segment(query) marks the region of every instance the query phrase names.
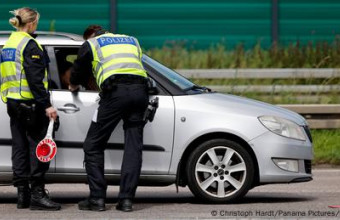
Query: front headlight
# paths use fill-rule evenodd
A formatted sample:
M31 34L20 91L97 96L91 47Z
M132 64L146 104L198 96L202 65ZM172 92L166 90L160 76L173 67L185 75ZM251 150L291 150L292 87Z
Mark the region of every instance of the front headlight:
M294 139L303 140L301 141L306 141L306 136L302 127L292 121L282 118L274 116L260 116L258 119L266 128L275 133L282 136Z

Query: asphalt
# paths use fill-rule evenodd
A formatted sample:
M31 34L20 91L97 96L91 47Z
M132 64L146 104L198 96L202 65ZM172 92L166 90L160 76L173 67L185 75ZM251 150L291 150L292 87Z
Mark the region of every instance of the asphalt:
M16 192L14 187L10 186L0 186L0 219L111 219L224 219L239 218L274 219L340 219L340 208L331 208L330 206L340 206L340 169L327 169L321 168L313 170L314 180L310 182L294 184L283 184L267 185L254 188L243 199L237 203L229 204L207 204L198 200L193 196L188 188L179 188L179 193L176 193L176 188L174 185L166 187L139 187L137 193L134 206L135 211L130 213L125 213L115 210L115 205L117 201L118 189L117 185L108 187L107 211L103 212L80 211L77 207L77 203L88 195L88 186L83 184L51 184L47 186L51 197L56 201L62 203L62 210L56 212L21 210L16 209Z

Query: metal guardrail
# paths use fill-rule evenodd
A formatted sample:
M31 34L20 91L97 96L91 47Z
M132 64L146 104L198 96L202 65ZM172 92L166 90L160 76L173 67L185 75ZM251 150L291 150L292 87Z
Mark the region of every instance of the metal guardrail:
M223 92L232 92L241 93L246 92L269 93L278 93L285 92L290 91L288 92L307 93L323 93L336 92L340 92L340 85L235 85L237 86L231 85L210 85L206 86L208 87L214 91Z
M279 106L291 110L300 114L307 119L310 128L317 129L335 129L340 128L340 104L326 105L307 105L303 104L305 105L277 105Z
M203 79L329 79L340 78L340 69L301 69L294 69L288 68L290 69L182 69L178 70L179 73L188 78ZM291 92L302 93L319 93L340 92L340 85L206 85L214 91L223 92L230 92L241 93L246 92L269 93Z
M297 79L320 78L340 78L340 69L323 68L319 69L305 68L301 69L294 69L290 68L278 69L274 68L272 69L181 69L177 70L180 74L188 78L207 79L218 79L222 78L227 79L285 79L295 78Z

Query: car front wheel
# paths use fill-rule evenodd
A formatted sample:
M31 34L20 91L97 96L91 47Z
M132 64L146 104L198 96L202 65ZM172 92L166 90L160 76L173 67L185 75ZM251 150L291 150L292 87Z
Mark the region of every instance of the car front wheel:
M188 180L188 184L190 189L194 195L206 201L217 203L223 203L232 201L243 197L251 187L254 176L254 167L252 159L248 152L239 144L233 141L222 139L215 139L204 142L195 149L189 157L187 164L186 171Z

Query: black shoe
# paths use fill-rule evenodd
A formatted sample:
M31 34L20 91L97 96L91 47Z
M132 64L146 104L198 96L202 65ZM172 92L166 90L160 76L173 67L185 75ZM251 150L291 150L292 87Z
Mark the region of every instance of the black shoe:
M132 200L130 199L121 199L120 201L119 199L117 206L116 204L116 209L124 212L129 212L133 211L132 206Z
M31 194L30 209L31 210L43 210L54 211L59 210L61 209L61 205L52 201L46 193L44 188L38 187L40 188L33 189Z
M18 192L18 196L17 207L18 209L22 209L29 208L30 204L30 201L31 195L29 186L28 185L26 186L18 186L17 188Z
M105 202L103 198L88 198L84 200L79 202L78 205L79 210L85 210L100 211L104 211L106 210L105 206Z

